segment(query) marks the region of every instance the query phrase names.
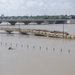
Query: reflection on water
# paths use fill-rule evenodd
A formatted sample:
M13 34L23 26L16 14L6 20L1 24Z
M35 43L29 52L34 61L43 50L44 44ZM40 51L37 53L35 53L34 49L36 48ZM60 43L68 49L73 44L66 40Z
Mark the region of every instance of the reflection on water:
M53 38L38 36L29 35L9 34L0 34L0 75L75 75L75 49L74 51L75 47L75 40L69 40ZM14 50L8 50L9 46L10 47L14 48Z

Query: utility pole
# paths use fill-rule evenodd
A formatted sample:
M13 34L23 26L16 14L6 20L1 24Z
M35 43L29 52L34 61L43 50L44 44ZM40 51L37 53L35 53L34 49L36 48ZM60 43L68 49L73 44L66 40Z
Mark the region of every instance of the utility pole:
M63 24L63 39L64 37L64 22Z
M20 31L20 22L19 24L19 33Z

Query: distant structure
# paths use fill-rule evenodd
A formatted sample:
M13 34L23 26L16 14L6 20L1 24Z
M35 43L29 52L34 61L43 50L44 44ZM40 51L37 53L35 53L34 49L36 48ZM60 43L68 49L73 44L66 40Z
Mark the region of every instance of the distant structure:
M75 19L70 19L69 22L69 24L75 24Z
M71 15L70 14L69 19L67 22L70 24L75 24L75 15Z
M23 24L28 25L30 23L36 23L40 25L41 24L47 22L49 24L66 24L67 23L67 19L2 19L4 18L0 19L0 23L4 22L8 22L12 25L14 25L18 22L21 23L25 23Z
M4 14L1 14L1 17L4 17Z
M3 15L2 13L0 18L3 19L4 17L4 13Z
M70 16L66 15L54 15L52 16L48 15L44 15L38 16L40 15L34 16L30 15L32 16L4 16L4 14L1 14L0 19L0 23L4 22L8 22L12 25L14 25L18 22L21 23L25 23L23 24L28 25L30 23L34 23L34 22L38 24L46 23L51 24L75 24L75 15L68 15Z

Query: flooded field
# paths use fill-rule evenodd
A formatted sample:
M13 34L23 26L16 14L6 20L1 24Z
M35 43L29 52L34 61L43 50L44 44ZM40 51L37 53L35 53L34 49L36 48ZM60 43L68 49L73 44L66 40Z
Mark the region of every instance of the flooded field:
M75 40L70 40L54 38L39 36L29 35L13 34L2 34L1 32L0 37L0 75L75 75ZM55 30L61 30L62 32L63 28L62 30L62 25L58 26L60 25L54 26L56 25L30 25L28 26L24 26L26 28L31 28L35 29L36 28L42 29ZM74 27L75 27L74 25L70 26L72 25L65 25L65 31L66 31L73 34L75 33ZM11 50L9 50L9 46L10 47L14 48ZM18 27L18 25L14 26L17 27ZM20 26L21 29L23 26ZM12 27L14 27L13 25Z

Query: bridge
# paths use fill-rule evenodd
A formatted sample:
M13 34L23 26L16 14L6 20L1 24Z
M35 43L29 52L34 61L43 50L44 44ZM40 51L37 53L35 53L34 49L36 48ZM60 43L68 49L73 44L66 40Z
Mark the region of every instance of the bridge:
M63 24L67 23L67 20L69 19L0 19L0 23L4 22L8 22L12 25L14 25L18 22L21 23L25 23L23 24L28 25L30 23L34 23L34 22L38 24L42 24L44 22L48 22L50 24Z
M56 31L42 30L35 29L31 29L21 28L22 29L16 28L10 28L4 27L0 27L0 30L3 30L9 33L13 32L14 31L18 32L22 34L31 34L41 36L51 37L56 38L60 38L71 39L75 39L75 35L72 35L66 32Z

